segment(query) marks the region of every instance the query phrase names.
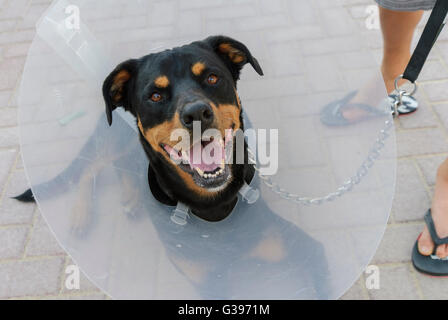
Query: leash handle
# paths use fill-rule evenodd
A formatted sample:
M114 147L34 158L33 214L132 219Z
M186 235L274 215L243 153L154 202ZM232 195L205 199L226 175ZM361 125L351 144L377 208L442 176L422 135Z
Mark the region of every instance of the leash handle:
M422 35L408 65L403 75L403 78L408 80L412 83L415 83L439 35L446 23L446 17L448 13L448 0L437 0L430 17L426 25Z

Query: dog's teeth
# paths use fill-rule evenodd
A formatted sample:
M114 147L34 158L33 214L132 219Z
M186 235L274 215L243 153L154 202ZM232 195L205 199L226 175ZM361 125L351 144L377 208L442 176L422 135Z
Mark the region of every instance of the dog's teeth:
M200 169L199 168L195 168L195 169L198 173L200 176L204 176L204 172Z

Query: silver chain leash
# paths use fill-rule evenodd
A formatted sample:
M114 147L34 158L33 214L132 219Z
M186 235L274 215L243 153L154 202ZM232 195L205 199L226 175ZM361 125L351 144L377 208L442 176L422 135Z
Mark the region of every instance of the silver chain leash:
M350 191L363 180L375 163L378 158L380 157L381 151L385 146L385 142L390 135L390 129L393 128L393 121L389 119L385 122L384 128L380 132L373 147L371 149L367 157L357 171L355 175L342 184L335 192L330 193L325 196L313 198L307 197L302 197L299 195L288 192L287 190L283 188L269 176L262 175L260 169L257 167L255 157L252 151L248 149L249 157L249 162L254 165L255 170L260 178L267 187L282 198L293 202L297 204L309 206L312 205L320 205L334 200L342 196Z
M389 119L385 121L384 128L380 131L376 140L365 159L357 171L355 175L342 184L336 191L321 197L312 198L308 197L303 197L299 195L291 193L284 189L269 176L262 175L259 167L257 167L256 158L252 151L248 148L249 158L249 163L253 165L258 175L264 184L271 190L282 198L300 205L310 206L311 205L321 205L341 197L352 190L356 185L360 184L363 179L368 173L380 156L383 149L384 149L386 140L390 137L390 131L393 127L393 119ZM414 82L414 88L410 93L404 90L399 89L398 82L404 76L400 75L395 82L395 87L398 93L398 96L394 104L391 112L394 118L398 116L398 108L402 103L402 97L408 95L413 95L418 88Z

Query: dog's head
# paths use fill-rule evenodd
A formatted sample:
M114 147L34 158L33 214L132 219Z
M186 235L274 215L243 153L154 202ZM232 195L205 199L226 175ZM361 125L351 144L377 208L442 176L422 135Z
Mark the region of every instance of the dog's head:
M241 105L236 88L242 68L248 63L262 76L261 67L245 45L233 39L222 36L216 36L181 47L123 62L108 76L103 85L103 92L106 105L107 120L112 124L112 111L118 107L122 107L136 117L142 143L161 184L167 194L177 200L195 205L209 205L214 201L223 201L221 195L232 192L234 196L243 183L244 173L238 166L215 161L210 164L201 161L201 157L193 159L195 150L201 152L205 148L222 148L222 161L225 157L226 135L230 131L243 130ZM189 132L188 148L178 148L179 141L172 141L172 133L179 129ZM194 137L196 128L199 123L201 128L199 140ZM208 136L207 132L214 131L220 133L220 137L215 134Z

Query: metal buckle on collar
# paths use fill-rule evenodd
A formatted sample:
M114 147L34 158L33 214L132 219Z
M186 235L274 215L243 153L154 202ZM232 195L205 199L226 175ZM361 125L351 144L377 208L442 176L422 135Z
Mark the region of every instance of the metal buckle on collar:
M246 183L245 183L243 187L239 190L239 192L243 199L249 204L253 204L259 199L260 195L260 193L258 189L254 189L251 187Z
M181 226L185 226L187 223L187 219L191 216L189 215L190 211L190 210L188 206L180 202L178 202L177 206L173 212L173 213L171 217L171 221L176 224Z
M190 217L190 208L186 205L178 201L177 207L173 211L173 213L171 217L171 221L177 225L181 226L185 226L188 222L187 221ZM243 187L239 191L239 193L245 201L249 204L253 204L260 198L260 193L258 189L254 189L250 187L246 182Z

